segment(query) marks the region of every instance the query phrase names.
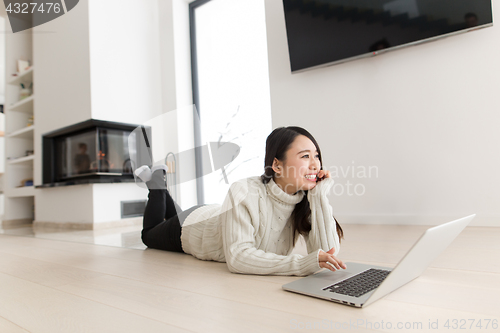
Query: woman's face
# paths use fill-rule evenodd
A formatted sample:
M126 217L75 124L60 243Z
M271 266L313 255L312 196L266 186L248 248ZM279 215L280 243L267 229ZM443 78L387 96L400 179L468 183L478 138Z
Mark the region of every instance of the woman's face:
M317 150L313 142L307 137L303 135L299 135L294 140L290 148L286 153L286 161L280 161L275 158L273 165L273 169L276 173L274 179L277 185L283 189L287 193L292 195L301 190L309 190L315 187L317 180L316 175L319 171L321 166Z

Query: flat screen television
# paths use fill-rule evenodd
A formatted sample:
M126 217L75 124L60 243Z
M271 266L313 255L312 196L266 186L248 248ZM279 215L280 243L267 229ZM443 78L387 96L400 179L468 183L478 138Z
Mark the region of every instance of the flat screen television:
M291 69L294 73L314 68L327 66L378 54L407 46L430 41L440 38L491 26L493 25L491 0L283 0Z

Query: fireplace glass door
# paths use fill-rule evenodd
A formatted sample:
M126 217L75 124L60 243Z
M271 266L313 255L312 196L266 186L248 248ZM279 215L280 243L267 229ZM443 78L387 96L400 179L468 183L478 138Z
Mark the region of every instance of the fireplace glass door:
M129 131L110 129L94 128L89 130L59 137L54 139L55 149L55 177L57 181L88 176L112 176L131 175L132 173L128 149L128 137L131 132Z

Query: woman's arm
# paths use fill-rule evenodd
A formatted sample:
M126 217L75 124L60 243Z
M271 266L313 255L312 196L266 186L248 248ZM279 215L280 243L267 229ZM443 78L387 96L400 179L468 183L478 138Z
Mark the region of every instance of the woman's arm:
M333 217L333 210L328 200L327 195L335 182L330 176L329 171L321 170L317 177L323 177L312 190L308 190L308 196L311 212L311 230L304 238L306 242L308 253L315 251L319 248L319 264L321 268L326 268L335 271L336 269L347 268L345 264L341 260L336 257L340 249L340 243L335 220Z
M308 254L319 249L327 252L333 248L335 249L332 255L337 255L339 251L340 247L339 237L336 228L336 222L333 216L333 210L328 200L327 195L334 183L334 181L330 176L318 182L316 186L311 190L308 191L308 196L311 212L311 229L308 235L303 236L306 242Z
M261 250L256 248L256 243L255 236L260 225L259 210L259 195L249 194L248 185L241 182L235 182L230 188L222 209L222 224L224 243L224 250L226 262L230 271L234 273L269 275L291 275L304 276L309 275L321 269L319 265L319 249L306 256L295 254L287 256L279 255Z

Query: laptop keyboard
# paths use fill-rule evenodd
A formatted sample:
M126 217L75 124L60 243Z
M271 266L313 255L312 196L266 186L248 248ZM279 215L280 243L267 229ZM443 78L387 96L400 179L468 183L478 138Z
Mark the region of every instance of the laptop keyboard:
M391 271L386 270L376 269L370 269L347 279L322 289L332 292L349 296L358 297L377 288L390 272Z

